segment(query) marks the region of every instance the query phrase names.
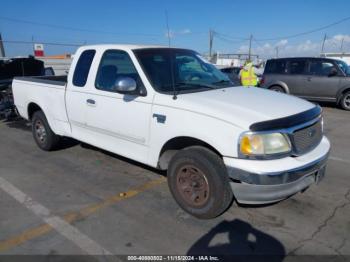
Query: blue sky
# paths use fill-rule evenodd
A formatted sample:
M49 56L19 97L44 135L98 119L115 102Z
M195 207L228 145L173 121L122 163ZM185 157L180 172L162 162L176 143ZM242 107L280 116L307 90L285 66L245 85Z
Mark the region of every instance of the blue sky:
M350 0L316 1L311 0L275 1L271 0L259 1L254 0L244 1L225 0L217 1L150 0L146 1L136 0L122 1L118 0L82 1L68 1L64 0L56 1L38 0L34 1L16 0L1 0L0 31L4 40L12 40L44 42L54 42L76 44L89 43L128 43L167 44L166 32L165 9L168 13L170 32L172 45L194 49L200 52L208 52L208 32L210 28L219 33L214 39L214 50L221 52L246 52L248 47L248 40L243 40L252 34L254 38L253 45L253 51L263 56L273 56L278 45L280 55L317 55L320 51L322 38L326 32L328 36L325 51L339 51L343 40L343 51L350 51L350 20L327 29L300 37L288 39L283 37L318 28L350 16ZM28 44L22 44L4 43L8 55L25 55L32 52L32 46ZM74 52L75 47L45 45L45 53L52 54L70 52ZM259 39L281 37L281 39L270 41L261 41ZM58 27L43 26L37 24L44 24L57 25ZM22 20L35 23L23 23L16 20ZM86 29L80 31L72 29Z

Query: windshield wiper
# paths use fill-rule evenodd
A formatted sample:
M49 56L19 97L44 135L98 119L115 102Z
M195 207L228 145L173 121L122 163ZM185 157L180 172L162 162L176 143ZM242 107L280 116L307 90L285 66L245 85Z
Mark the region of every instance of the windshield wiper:
M232 81L228 80L221 80L219 81L211 83L214 84L212 85L219 84L230 83L231 85Z
M176 87L182 87L186 86L195 87L203 88L212 89L216 89L216 87L211 85L196 83L195 83L180 82L175 84Z

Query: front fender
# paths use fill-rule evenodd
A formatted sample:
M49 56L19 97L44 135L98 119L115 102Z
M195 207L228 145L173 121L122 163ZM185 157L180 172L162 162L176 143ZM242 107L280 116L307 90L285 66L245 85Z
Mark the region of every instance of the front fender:
M198 113L162 106L154 106L153 111L165 116L165 121L162 123L158 122L156 118L151 118L150 131L150 150L149 159L150 165L156 167L158 162L161 151L164 145L170 140L177 137L187 137L196 139L204 142L214 149L223 156L237 157L237 148L239 136L243 131L242 129L227 122L225 122L214 117L212 117Z

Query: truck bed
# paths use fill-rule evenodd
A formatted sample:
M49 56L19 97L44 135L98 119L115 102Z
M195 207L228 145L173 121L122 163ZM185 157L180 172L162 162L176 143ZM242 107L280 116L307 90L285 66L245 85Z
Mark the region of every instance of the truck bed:
M29 77L15 77L15 81L16 80L39 83L52 85L65 86L67 82L67 76L65 75L62 76L47 76Z
M20 115L26 119L30 119L30 106L39 106L45 113L45 115L52 129L59 135L66 135L65 130L69 130L69 125L66 112L65 97L65 93L67 80L67 76L46 76L42 77L17 77L13 80L12 87L14 98L14 102Z

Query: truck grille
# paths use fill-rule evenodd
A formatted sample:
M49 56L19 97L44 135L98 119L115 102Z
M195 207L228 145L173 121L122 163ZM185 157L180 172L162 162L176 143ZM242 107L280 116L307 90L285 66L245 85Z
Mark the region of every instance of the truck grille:
M294 152L296 155L300 155L306 153L310 151L318 145L322 139L323 134L322 133L322 125L321 120L314 124L305 128L294 131L291 137L292 143L294 148Z

